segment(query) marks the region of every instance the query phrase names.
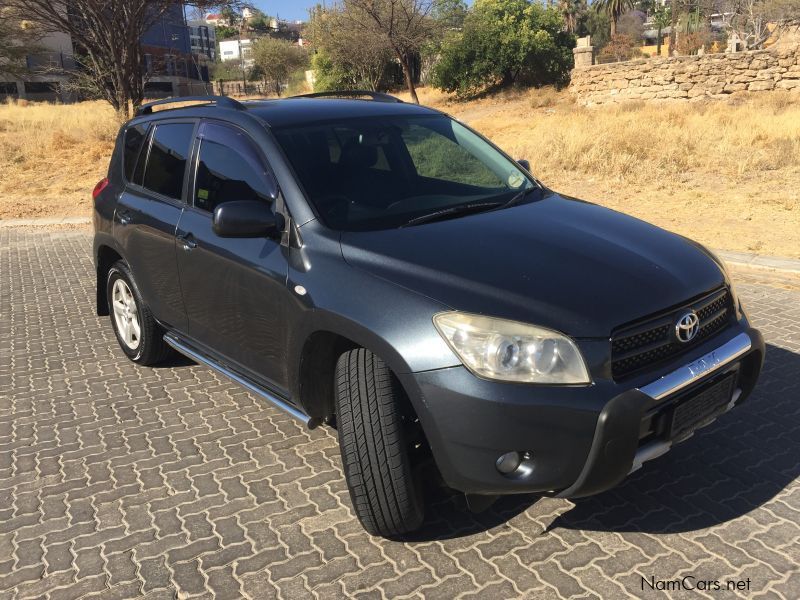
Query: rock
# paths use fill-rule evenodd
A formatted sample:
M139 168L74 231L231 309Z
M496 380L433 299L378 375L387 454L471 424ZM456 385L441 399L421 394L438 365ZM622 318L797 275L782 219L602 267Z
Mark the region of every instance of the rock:
M585 104L597 104L635 100L681 101L723 97L733 93L746 93L779 89L800 91L800 46L764 50L697 56L662 57L609 64L588 66L573 71L570 89L575 95L578 102Z
M764 81L755 81L749 84L748 91L764 91L771 90L775 88L775 81L771 80L766 80Z

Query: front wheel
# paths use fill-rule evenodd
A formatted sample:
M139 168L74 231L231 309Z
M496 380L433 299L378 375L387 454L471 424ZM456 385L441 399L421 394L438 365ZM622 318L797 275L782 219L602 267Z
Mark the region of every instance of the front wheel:
M345 476L356 515L363 526L370 534L388 537L396 537L420 528L424 517L424 506L420 487L413 477L405 432L410 406L399 382L382 360L366 349L360 348L345 353L339 358L336 369L336 410L338 434Z
M107 280L107 297L112 325L120 346L130 360L143 365L153 365L161 362L171 354L171 349L163 340L163 331L142 299L129 268L123 261L118 261L109 270Z

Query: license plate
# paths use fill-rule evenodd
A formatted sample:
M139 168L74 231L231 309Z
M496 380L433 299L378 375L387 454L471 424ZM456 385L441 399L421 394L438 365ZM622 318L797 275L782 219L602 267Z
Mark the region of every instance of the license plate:
M733 373L691 395L676 406L673 412L670 430L672 439L678 437L695 429L699 425L710 418L722 412L729 403L732 397L736 374Z

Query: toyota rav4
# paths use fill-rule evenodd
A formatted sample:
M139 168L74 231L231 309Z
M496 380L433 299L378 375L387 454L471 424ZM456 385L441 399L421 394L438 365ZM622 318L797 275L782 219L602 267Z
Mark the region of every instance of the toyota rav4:
M476 506L497 495L533 492L573 498L602 492L747 398L755 385L765 355L762 335L750 325L722 262L701 245L616 211L554 193L533 177L526 161L515 161L468 126L440 112L380 94L358 92L240 103L225 97L181 98L146 105L121 129L106 177L93 190L98 314L108 315L123 352L139 365L155 365L175 350L224 374L311 428L323 424L337 429L344 472L355 513L369 533L392 537L420 528L424 518L423 482L434 475Z

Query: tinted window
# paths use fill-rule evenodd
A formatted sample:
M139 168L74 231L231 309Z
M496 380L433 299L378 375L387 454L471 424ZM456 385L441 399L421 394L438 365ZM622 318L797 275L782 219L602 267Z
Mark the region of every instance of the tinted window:
M273 130L318 214L329 227L342 230L372 230L404 226L422 217L456 207L476 205L476 209L485 210L499 207L526 190L538 187L515 162L510 160L479 136L456 121L444 115L349 119L297 127L280 128Z
M129 128L125 133L124 148L124 167L126 180L133 181L133 175L139 153L146 135L147 129L147 124L140 124Z
M253 142L244 133L232 128L208 123L204 129L200 148L195 187L194 202L195 206L204 210L211 211L224 202L244 200L258 200L271 203L267 190L268 174Z
M149 144L152 134L152 129L150 129L143 143L136 165L131 182L137 185L142 185L143 178L147 159Z
M153 137L144 177L143 185L148 189L168 197L176 199L181 199L186 164L190 151L193 135L194 125L186 123L157 125Z

